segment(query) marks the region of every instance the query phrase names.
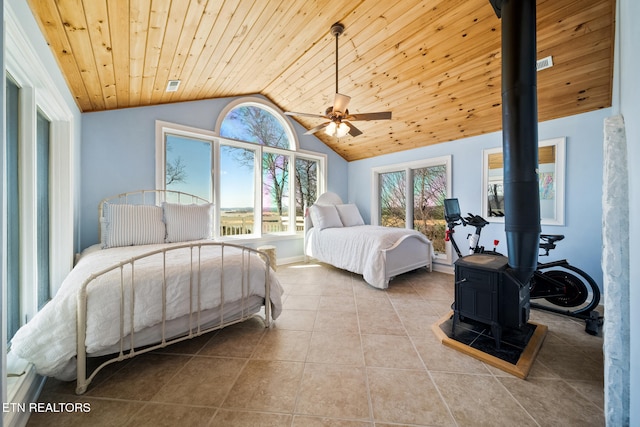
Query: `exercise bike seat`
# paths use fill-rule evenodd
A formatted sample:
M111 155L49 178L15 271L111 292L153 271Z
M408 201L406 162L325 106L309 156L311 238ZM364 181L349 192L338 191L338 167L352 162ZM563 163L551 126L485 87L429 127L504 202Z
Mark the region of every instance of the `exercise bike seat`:
M540 237L541 240L545 242L539 242L539 248L545 250L544 256L549 256L549 251L556 248L555 242L562 240L566 236L562 235L557 235L541 234Z
M540 239L541 239L550 244L554 244L557 241L563 240L565 236L563 235L562 235L541 234L540 235Z

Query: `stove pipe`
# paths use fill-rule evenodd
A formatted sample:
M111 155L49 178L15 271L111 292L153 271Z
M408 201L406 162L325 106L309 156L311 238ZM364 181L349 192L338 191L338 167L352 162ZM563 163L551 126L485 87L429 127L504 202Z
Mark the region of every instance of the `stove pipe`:
M505 225L509 264L513 276L523 284L528 283L537 265L540 228L540 208L538 184L538 138L536 56L536 0L489 0L498 16L502 21L502 107Z

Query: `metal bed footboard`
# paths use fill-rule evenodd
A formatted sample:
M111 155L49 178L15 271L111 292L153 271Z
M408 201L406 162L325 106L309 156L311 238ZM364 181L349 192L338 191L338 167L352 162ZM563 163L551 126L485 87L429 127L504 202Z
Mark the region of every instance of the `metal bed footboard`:
M245 303L249 296L248 292L251 278L250 273L252 254L258 255L265 264L264 291L264 317L260 316L267 328L271 325L270 259L264 252L238 245L220 242L202 241L167 247L142 254L111 266L90 276L82 285L77 296L77 374L76 394L83 394L100 370L111 364L176 343L197 337L204 334L248 319L259 314L250 312ZM120 322L119 351L110 359L97 366L91 373L87 372L87 353L86 349L87 325L87 302L90 286L98 277L115 270L120 270L120 308L119 319L113 319ZM162 275L162 303L161 340L156 344L136 348L135 331L135 262L162 253L163 270ZM176 336L169 338L166 331L167 315L167 280L166 271L167 253L176 250L186 249L190 249L191 262L184 267L190 269L189 289L190 311L183 316L188 316L188 330ZM220 276L220 296L221 306L219 322L207 327L201 327L200 321L203 310L200 301L204 289L207 285L201 281L202 248L208 246L220 246L219 272ZM240 250L242 258L240 287L242 286L241 312L230 320L225 320L224 303L225 248L235 248ZM125 334L125 292L130 292L129 304L131 332ZM129 291L125 289L124 269L128 266L131 270Z

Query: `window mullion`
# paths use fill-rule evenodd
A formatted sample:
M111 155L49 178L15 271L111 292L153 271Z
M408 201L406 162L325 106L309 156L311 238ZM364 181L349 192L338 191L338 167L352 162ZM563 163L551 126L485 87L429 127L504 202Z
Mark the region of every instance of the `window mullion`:
M288 214L289 218L288 225L288 233L296 233L296 196L295 192L296 178L295 170L296 162L296 157L294 153L289 153L289 173L289 184L288 188L289 196L289 205Z
M413 169L407 167L405 171L406 176L406 180L405 185L406 185L405 192L406 208L405 227L409 229L414 229L414 201L413 178Z
M372 225L380 225L381 221L381 205L380 201L381 195L381 186L380 173L374 171L372 178L372 193L371 197L372 203L371 216L370 221Z
M262 187L263 183L263 148L261 145L257 145L256 153L254 181L255 183L255 189L254 193L256 210L254 208L254 231L257 237L262 237L263 231L262 217L263 207Z
M221 214L220 177L220 169L221 145L219 139L213 139L212 144L211 157L212 155L211 161L212 167L210 180L211 179L213 195L211 200L214 204L213 220L214 236L216 239L220 237Z

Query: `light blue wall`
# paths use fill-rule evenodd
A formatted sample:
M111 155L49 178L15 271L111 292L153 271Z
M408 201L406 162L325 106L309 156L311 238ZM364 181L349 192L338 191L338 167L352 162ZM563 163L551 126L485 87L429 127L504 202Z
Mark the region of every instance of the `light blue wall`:
M159 120L202 129L214 130L217 118L224 107L235 98L225 98L109 111L83 114L82 139L81 193L82 197L80 232L81 236L80 245L83 249L98 242L98 204L103 198L129 191L155 188L155 121ZM337 193L346 199L347 162L313 136L302 135L305 129L292 121L302 149L327 154L328 158L328 189ZM297 251L301 253L301 244Z
M565 226L542 226L542 233L566 235L566 239L559 243L553 258L568 258L571 263L587 271L598 283L602 284L602 270L600 266L602 242L601 231L602 160L603 120L610 115L610 108L561 119L539 123L539 140L565 136L566 141L565 222ZM469 212L477 214L481 213L483 149L502 146L501 132L492 133L354 162L349 163L349 200L358 205L367 221L371 220L371 188L373 167L450 155L452 156L452 197L458 198L463 213ZM497 250L506 253L504 224L492 223L483 229L482 240L486 246L491 246L494 239L501 240ZM457 233L458 242L462 244L467 230Z

